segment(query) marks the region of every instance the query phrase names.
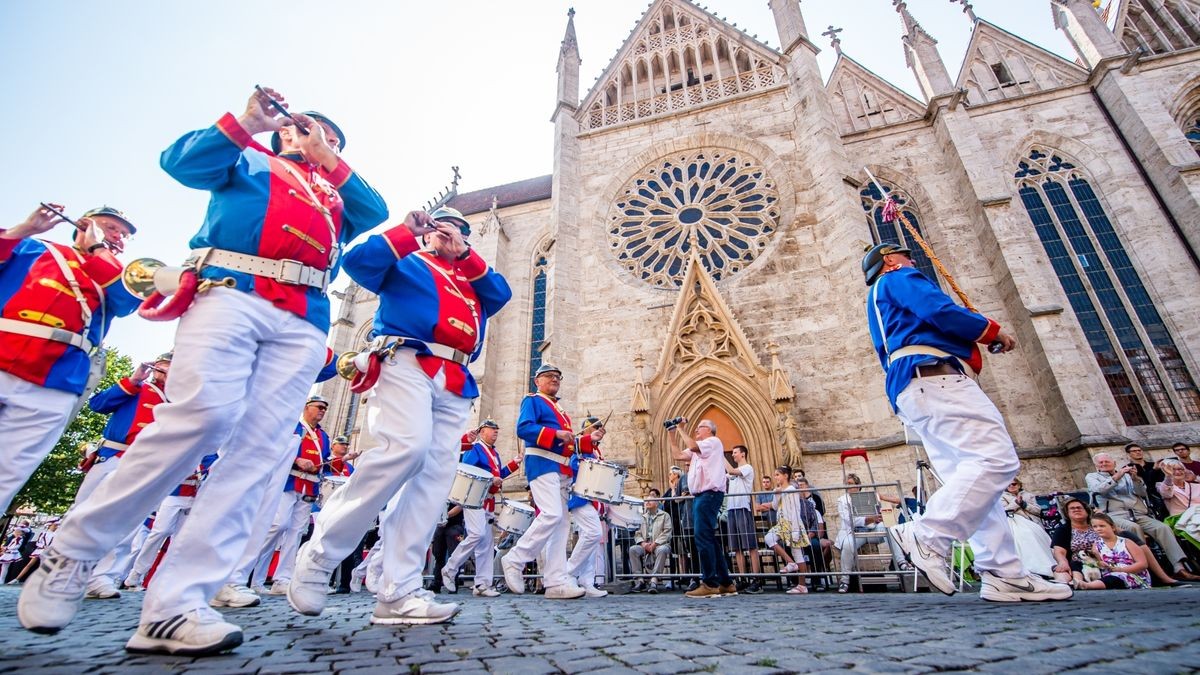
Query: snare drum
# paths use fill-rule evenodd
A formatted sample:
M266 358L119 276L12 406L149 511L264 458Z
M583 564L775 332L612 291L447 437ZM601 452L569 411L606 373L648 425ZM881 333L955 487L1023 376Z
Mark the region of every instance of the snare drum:
M318 507L323 507L330 497L349 480L349 476L334 476L333 475L323 477L320 483L319 494L316 500Z
M611 527L629 531L636 530L643 524L644 500L639 498L631 497L625 497L621 503L609 505L606 511Z
M624 484L628 474L628 469L620 465L603 461L588 459L580 461L572 491L578 496L611 504L618 504L622 502Z
M490 472L471 465L460 463L457 468L457 472L448 497L449 501L469 509L477 509L482 507L492 483L493 476Z
M497 511L496 524L501 530L519 536L523 534L533 522L535 517L535 511L533 507L523 502L505 500Z

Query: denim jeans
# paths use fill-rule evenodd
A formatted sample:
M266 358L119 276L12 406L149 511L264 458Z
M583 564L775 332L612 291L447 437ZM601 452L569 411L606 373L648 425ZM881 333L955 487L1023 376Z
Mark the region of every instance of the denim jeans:
M731 584L732 580L729 575L725 554L716 536L717 518L724 496L723 491L709 490L695 495L693 501L693 516L695 545L700 562L701 581L712 587L716 587Z

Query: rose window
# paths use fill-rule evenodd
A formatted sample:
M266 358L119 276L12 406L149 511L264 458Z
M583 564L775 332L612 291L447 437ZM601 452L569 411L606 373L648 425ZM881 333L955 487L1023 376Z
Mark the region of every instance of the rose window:
M752 263L765 248L778 226L780 212L776 187L757 159L739 152L720 150L706 150L665 158L641 170L621 189L610 214L608 229L610 246L622 266L647 283L663 289L681 284L688 259L695 253L715 281L729 278Z

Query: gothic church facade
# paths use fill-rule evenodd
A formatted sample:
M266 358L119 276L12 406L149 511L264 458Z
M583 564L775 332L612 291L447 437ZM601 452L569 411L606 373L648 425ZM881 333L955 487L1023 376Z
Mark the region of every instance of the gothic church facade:
M654 0L594 86L580 98L578 50L572 16L559 52L552 174L454 196L450 203L473 222L472 244L509 279L514 300L495 320L475 371L483 393L475 412L502 424L501 455L514 454L517 410L538 364L550 362L564 370L563 401L574 416L611 414L607 455L630 466L642 486L661 485L671 464L662 421L680 415L715 419L727 446L743 441L761 476L781 462L803 467L816 485L841 484L840 451L867 447L876 479L913 484L915 452L886 401L880 367L867 335L860 259L865 245L887 239L912 244L910 233L881 217L885 192L894 198L977 307L1018 337L1019 350L988 359L979 382L1002 410L1023 459L1026 487L1038 491L1077 487L1093 452L1135 440L1157 451L1176 441L1200 442L1200 2L1193 0L1115 0L1115 27L1086 0L1039 0L1079 54L1068 61L966 11L975 30L960 72L952 79L932 38L902 1L896 0L907 58L923 94L915 99L842 52L827 83L818 71L815 45L797 0L769 0L783 48L771 48L687 0ZM359 349L368 334L376 300L353 284L346 292L332 338L337 351ZM337 379L321 390L332 403L327 426L369 448L360 401ZM924 253L917 252L918 267L949 290Z

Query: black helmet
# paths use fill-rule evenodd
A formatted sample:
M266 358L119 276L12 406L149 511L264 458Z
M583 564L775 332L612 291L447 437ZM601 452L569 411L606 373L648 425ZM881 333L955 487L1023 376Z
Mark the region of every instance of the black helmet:
M910 254L912 249L891 242L883 242L868 249L862 261L862 269L867 287L871 286L881 274L884 264L884 256L897 253Z

